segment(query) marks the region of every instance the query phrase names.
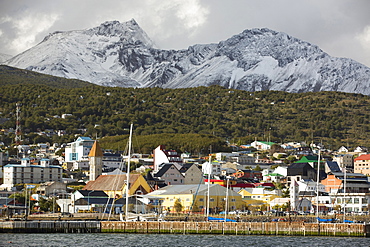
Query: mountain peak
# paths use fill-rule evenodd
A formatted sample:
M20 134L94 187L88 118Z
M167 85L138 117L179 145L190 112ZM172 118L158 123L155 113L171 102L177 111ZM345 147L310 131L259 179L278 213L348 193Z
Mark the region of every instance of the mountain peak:
M251 91L270 90L277 90L291 92L326 91L339 91L365 94L370 95L370 69L349 59L342 59L331 57L317 46L284 33L264 28L249 29L216 44L193 45L186 50L165 50L155 49L151 40L134 19L125 22L107 21L94 28L77 31L56 32L35 47L7 61L8 65L63 77L80 79L107 86L180 88L215 85Z
M152 41L134 19L129 20L131 21L124 22L122 23L116 20L112 21L107 21L98 26L91 29L87 30L87 32L93 32L94 34L108 37L119 37L130 42L136 43L138 41L148 47L152 47L153 43Z

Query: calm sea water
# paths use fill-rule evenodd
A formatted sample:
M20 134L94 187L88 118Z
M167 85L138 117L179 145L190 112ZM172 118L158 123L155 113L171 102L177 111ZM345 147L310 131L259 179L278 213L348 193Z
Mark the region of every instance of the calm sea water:
M33 234L0 234L0 246L90 246L104 246L108 247L113 246L138 246L142 247L155 246L199 246L203 247L210 246L226 246L230 247L237 246L252 246L256 247L263 246L292 246L296 247L307 246L333 246L337 247L344 246L370 246L370 238L314 237L256 236L205 235L180 235L158 234L120 234L104 233L82 234Z

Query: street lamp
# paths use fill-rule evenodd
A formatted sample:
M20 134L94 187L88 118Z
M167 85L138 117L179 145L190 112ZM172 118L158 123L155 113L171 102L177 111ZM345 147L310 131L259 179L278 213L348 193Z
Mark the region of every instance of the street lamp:
M90 200L89 202L90 197L90 193L94 192L94 190L93 190L89 192L88 193L88 211L90 211Z

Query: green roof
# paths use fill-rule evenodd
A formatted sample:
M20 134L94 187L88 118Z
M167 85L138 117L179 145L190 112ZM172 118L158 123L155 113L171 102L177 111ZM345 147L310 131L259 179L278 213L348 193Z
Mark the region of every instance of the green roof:
M261 143L268 145L273 145L276 143L272 142L258 141Z
M269 173L271 174L267 174L267 176L275 176L279 177L282 176L280 177L284 176L278 173Z
M308 163L317 162L318 160L318 156L308 155L307 156L303 156L299 161L293 162L296 163Z

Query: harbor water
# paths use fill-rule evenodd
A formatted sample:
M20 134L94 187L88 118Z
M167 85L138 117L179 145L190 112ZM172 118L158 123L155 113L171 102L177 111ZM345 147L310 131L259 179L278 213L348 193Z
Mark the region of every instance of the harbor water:
M188 235L176 234L172 235L168 234L128 234L96 233L76 234L50 233L46 234L40 233L30 233L26 234L22 233L5 233L0 235L0 246L83 246L87 246L91 247L96 246L138 246L142 247L157 246L199 246L203 247L210 246L225 246L229 247L238 246L292 246L319 246L321 247L326 246L330 247L334 246L338 247L345 246L370 246L370 242L369 238L338 237L303 237L281 236L221 235Z

